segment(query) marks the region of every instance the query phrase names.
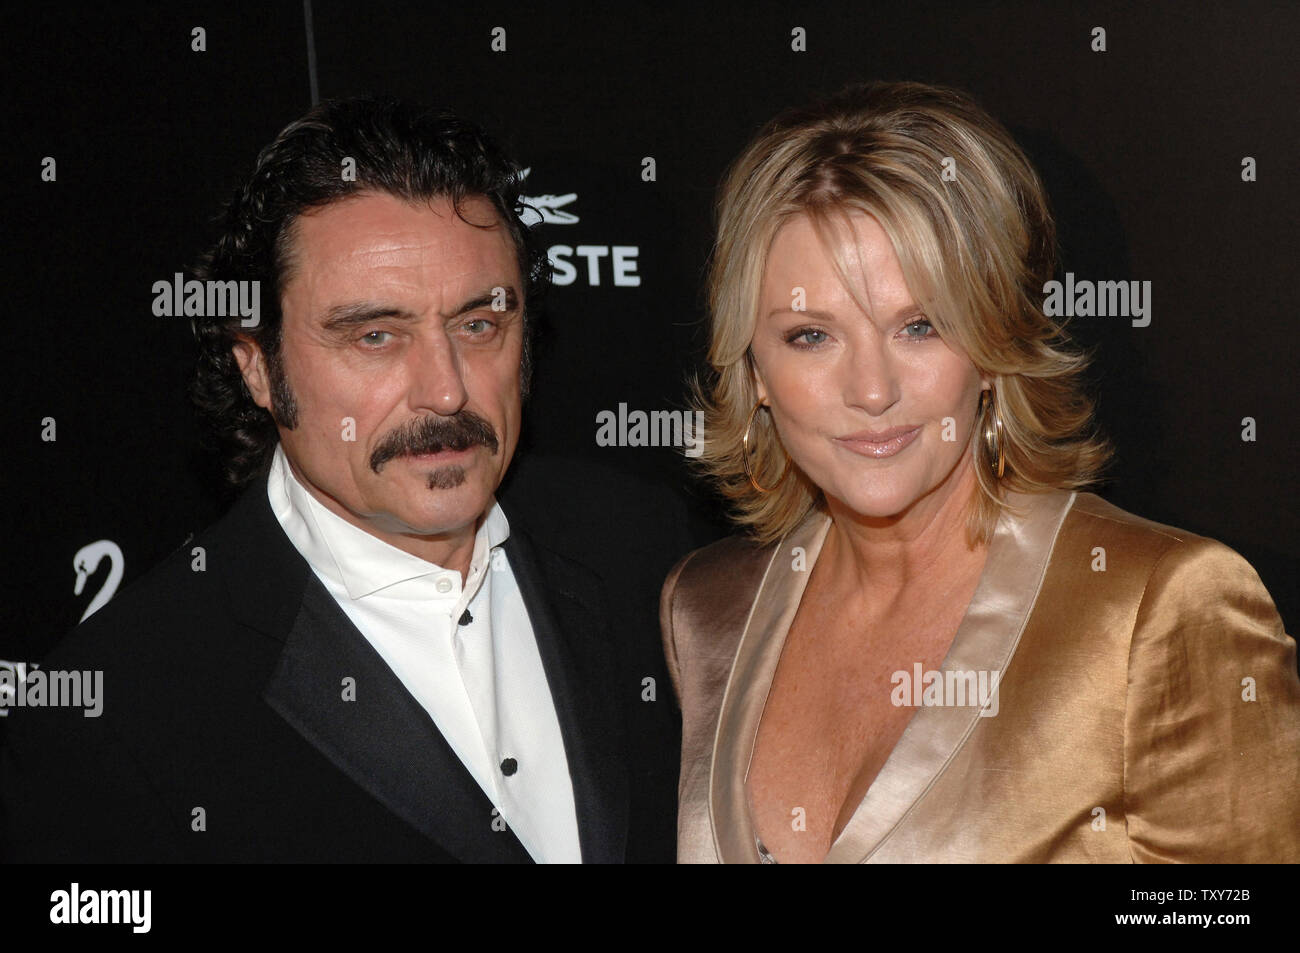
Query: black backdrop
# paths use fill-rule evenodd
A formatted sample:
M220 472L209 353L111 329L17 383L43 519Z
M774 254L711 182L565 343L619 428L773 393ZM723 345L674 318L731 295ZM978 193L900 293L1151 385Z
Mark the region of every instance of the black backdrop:
M35 662L111 580L106 558L77 596L73 558L86 543L110 539L122 552L125 586L222 511L211 464L200 455L185 392L195 358L187 320L152 315L152 284L186 268L213 235L212 217L261 147L319 97L385 92L455 108L489 126L530 170L528 195L577 193L565 207L578 222L542 225L548 246L632 246L639 285L615 286L610 256L597 259L599 285L590 282L586 258L568 253L576 277L553 291L523 450L566 453L689 487L702 513L719 514L672 449L598 447L595 436L598 411L681 407L684 377L703 359L702 286L716 185L726 164L770 114L853 79L888 78L948 83L971 91L1016 134L1043 174L1059 219L1064 267L1082 279L1152 281L1152 315L1148 328L1121 318L1076 318L1074 334L1097 351L1094 380L1102 423L1120 451L1103 495L1125 509L1226 541L1255 564L1294 634L1299 623L1295 486L1298 440L1294 294L1297 256L1300 73L1294 60L1300 13L1296 5L1100 5L860 3L696 5L687 10L650 4L382 4L316 0L233 7L224 3L177 4L164 10L54 7L9 18L4 25L5 322L8 440L6 597L0 659ZM1245 156L1257 160L1257 182L1242 181ZM1256 420L1257 440L1242 441L1242 418ZM41 180L44 157L55 158L56 181ZM656 181L642 181L643 158L655 158ZM806 30L806 52L791 50L794 29ZM504 28L506 51L492 51L493 28ZM57 440L41 439L45 419L54 418ZM203 27L206 50L194 51L193 28ZM1095 27L1105 29L1105 52L1093 50Z

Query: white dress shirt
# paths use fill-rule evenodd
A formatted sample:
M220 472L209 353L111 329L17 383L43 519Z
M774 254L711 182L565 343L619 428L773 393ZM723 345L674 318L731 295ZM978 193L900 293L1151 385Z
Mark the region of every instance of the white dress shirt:
M268 480L269 502L284 531L338 604L432 719L443 736L535 862L580 863L581 857L572 785L559 724L527 610L505 552L499 548L509 534L508 520L495 501L478 531L467 577L402 551L339 517L316 499L293 474L281 446L277 445ZM485 833L491 833L491 817L484 819Z

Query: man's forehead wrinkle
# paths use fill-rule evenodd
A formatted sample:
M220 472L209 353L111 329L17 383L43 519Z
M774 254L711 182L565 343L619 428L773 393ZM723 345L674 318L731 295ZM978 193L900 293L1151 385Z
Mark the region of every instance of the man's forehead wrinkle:
M322 312L343 303L361 300L419 310L441 310L448 296L454 297L458 287L470 279L473 268L461 255L442 255L432 242L411 242L400 245L368 245L349 249L340 258L318 258L304 289L309 293L313 310Z
M451 204L407 202L374 195L383 204L347 202L323 209L298 223L300 231L294 244L299 262L295 285L284 287L310 322L321 328L332 310L362 303L406 311L421 317L458 315L466 305L502 287L521 295L516 257L491 205L466 199L461 210L471 222L488 221L492 229L480 229L450 214Z

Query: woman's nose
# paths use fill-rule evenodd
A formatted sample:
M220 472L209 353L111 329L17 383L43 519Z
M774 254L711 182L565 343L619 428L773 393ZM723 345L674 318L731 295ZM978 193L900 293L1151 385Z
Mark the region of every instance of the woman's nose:
M900 398L900 386L896 367L885 349L876 342L853 347L843 369L843 387L846 403L850 406L863 408L870 417L882 417Z

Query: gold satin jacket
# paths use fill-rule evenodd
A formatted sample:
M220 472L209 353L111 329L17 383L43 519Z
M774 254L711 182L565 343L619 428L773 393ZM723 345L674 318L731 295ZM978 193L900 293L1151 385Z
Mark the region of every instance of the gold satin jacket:
M1057 492L1007 497L1014 508L1000 517L975 594L942 666L942 672L1001 672L992 705L920 706L827 857L827 862L1295 862L1300 859L1300 693L1295 640L1286 633L1270 596L1249 563L1222 543L1134 516L1088 493ZM668 666L684 717L679 791L678 858L680 863L760 862L745 787L758 724L787 632L831 521L816 512L778 543L763 547L734 536L688 555L672 570L662 590L661 623Z

